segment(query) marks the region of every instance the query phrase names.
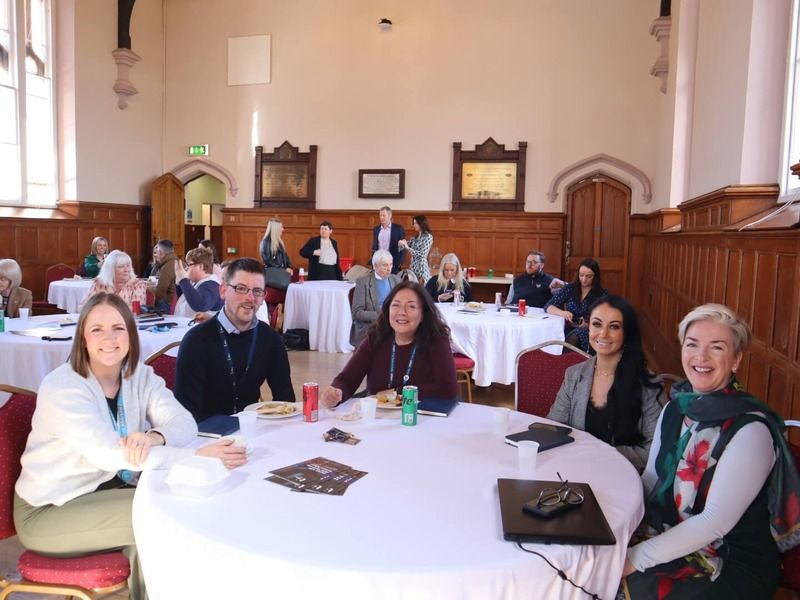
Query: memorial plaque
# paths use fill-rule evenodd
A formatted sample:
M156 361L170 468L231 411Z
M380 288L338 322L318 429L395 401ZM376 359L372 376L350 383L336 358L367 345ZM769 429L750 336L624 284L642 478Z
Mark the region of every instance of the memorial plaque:
M404 198L404 187L405 169L360 169L358 173L358 183L359 187L358 194L359 198Z
M462 163L462 198L469 199L512 200L516 197L517 167L516 163Z
M308 166L304 164L262 164L262 186L261 195L264 200L272 198L308 198Z

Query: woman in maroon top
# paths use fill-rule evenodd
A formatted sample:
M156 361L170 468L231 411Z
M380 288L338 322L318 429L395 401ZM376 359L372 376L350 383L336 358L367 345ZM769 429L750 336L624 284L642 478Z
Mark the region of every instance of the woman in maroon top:
M449 330L424 288L417 283L406 281L394 287L385 301L377 320L344 369L334 380L322 397L323 404L331 408L352 396L365 376L367 380L367 392L372 396L382 391L393 390L400 392L404 385L418 386L418 399L430 398L449 399L456 397L457 389L454 363L450 346Z

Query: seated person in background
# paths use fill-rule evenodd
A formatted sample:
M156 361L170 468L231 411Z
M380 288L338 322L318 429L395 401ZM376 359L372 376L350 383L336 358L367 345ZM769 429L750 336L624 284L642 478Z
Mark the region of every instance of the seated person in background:
M213 267L212 272L222 281L222 268L220 259L217 250L215 246L211 240L201 240L198 244L198 248L203 248L207 249L212 252Z
M642 481L646 500L644 520L628 548L621 589L626 598L769 599L774 597L781 577L780 554L800 543L799 482L797 470L783 435L784 420L763 403L743 390L735 375L752 335L749 326L725 305L709 304L694 308L678 325L682 366L689 380L672 385L672 398L662 411Z
M107 239L101 236L96 236L91 243L90 254L85 257L83 262L82 269L79 269L79 275L93 278L97 276L109 251Z
M546 312L563 317L566 321L566 341L586 351L590 351L588 329L588 323L589 309L596 300L608 293L602 288L599 263L591 258L585 258L580 265L575 280L561 288L545 305Z
M589 320L589 341L595 352L595 356L566 370L564 380L547 418L587 432L614 446L641 472L645 467L657 420L665 400L663 386L648 369L642 347L638 321L634 309L624 298L609 295L598 300L591 308Z
M453 302L454 295L453 291L456 290L460 291L462 301L467 302L472 301L472 297L471 288L468 282L464 280L462 268L458 257L453 253L448 253L443 256L440 262L438 275L430 278L425 286L427 292L435 302Z
M74 556L81 553L120 549L130 558L129 598L141 600L147 597L136 551L131 513L137 471L168 468L177 461L194 454L220 459L230 469L248 462L244 449L226 439L199 449L179 448L193 441L198 429L190 415L176 400L151 367L141 364L138 332L133 316L121 298L113 294L97 293L86 303L79 317L68 363L60 366L46 376L40 386L27 445L21 459L21 473L15 487L14 520L19 539L29 550L59 556Z
M343 280L341 269L339 265L338 243L332 238L333 228L331 221L323 221L320 225L320 235L311 237L300 250L300 255L309 260L309 281L324 280Z
M260 400L260 387L266 380L275 401L295 401L287 353L281 336L255 316L264 299L265 278L263 265L253 258L242 258L231 262L226 269L220 293L225 305L216 315L189 330L182 340L177 358L175 396L192 414L198 422L212 415L231 415Z
M0 259L0 309L5 310L5 316L11 318L19 317L19 308L26 308L31 309L32 305L32 292L20 286L22 278L22 273L19 265L14 259Z
M153 294L155 299L154 306L156 310L166 313L170 312L176 291L176 282L175 265L177 258L174 252L174 246L172 241L164 239L158 241L154 248L154 258L156 262L152 271L154 275L158 277L158 283L153 285L148 285L148 287Z
M146 303L146 281L137 278L133 270L130 256L119 250L114 250L107 257L97 277L93 282L87 295L83 302L84 303L92 296L101 292L112 293L121 297L130 309L135 300L143 307Z
M212 252L204 248L196 248L189 251L186 255L186 268L176 259L174 269L180 295L175 308L175 316L194 317L197 312L216 311L222 308L223 301L220 295L220 279L213 273Z
M382 307L392 288L401 282L400 276L391 273L393 261L391 254L384 250L377 250L372 257L373 272L357 280L354 292L352 307L352 313L353 323L350 340L351 344L358 346L364 338L369 328L377 319Z
M418 398L452 399L458 395L454 363L450 345L449 330L429 296L419 284L411 282L403 282L392 289L386 302L387 309L379 313L378 319L343 370L335 379L323 395L322 401L326 407L333 408L354 394L366 375L367 392L372 395L382 391L395 390L401 394L403 385L414 385L418 387Z
M146 266L144 270L141 275L143 279L148 279L151 277L157 277L157 268L156 266L158 262L156 251L156 247L154 246L151 260Z
M563 281L544 272L545 256L541 251L530 251L526 258L525 273L515 277L510 288L506 304L518 304L520 299L525 299L526 306L541 308L550 300L554 290L565 285Z

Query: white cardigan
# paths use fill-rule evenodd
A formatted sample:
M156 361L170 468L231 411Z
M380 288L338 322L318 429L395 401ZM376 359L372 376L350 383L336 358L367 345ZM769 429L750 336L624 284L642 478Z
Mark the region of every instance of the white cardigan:
M22 470L15 488L18 495L32 506L61 505L79 496L93 491L101 484L113 478L119 469L140 470L167 468L177 461L194 453L194 449L177 448L193 441L197 433L197 426L192 416L175 398L162 379L155 374L151 367L139 364L131 377L123 378L121 389L129 433L144 431L147 422L164 437L170 447L158 446L151 447L146 461L137 468L126 461L119 443L120 438L112 423L107 401L98 381L90 371L89 378L83 378L67 363L55 369L45 377L40 386L30 434L21 460Z

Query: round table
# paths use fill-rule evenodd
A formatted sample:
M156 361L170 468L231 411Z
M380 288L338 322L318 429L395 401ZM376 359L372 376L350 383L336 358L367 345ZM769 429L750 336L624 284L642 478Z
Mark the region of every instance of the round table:
M564 341L564 318L547 314L541 309L529 307L525 317L520 317L516 312L502 316L495 309L494 304L486 305L486 310L480 313L464 312L464 307L458 309L451 303L437 303L436 305L451 330L451 344L454 351L467 355L474 360L473 378L477 386L488 386L492 383L511 384L516 382L516 357L523 350L545 341L556 340ZM544 351L561 354L561 346L555 346Z
M302 283L291 283L287 289L284 313L284 331L296 328L307 329L309 333L309 349L325 352L352 352L353 348L349 342L352 318L349 296L350 290L354 288L354 284L347 281L309 281Z
M503 539L496 483L498 478L517 478L517 449L504 443L502 435L493 433L492 407L462 404L447 418L420 415L418 427L401 427L397 411L371 422L346 423L324 415L317 423L306 423L299 417L278 421L260 420L250 463L232 473L222 489L204 500L173 495L165 482L166 471L147 471L140 480L133 505L134 530L151 600L222 598L320 598L334 595L354 599L520 599L543 598L576 599L585 597L562 579L539 557L525 552ZM635 468L612 447L583 432L574 432L576 442L540 454L536 471L537 479L557 480L556 471L568 480L590 484L618 541L615 546L527 545L548 557L575 581L605 598L614 597L624 563L626 543L643 514L642 486ZM351 485L342 497L297 492L264 480L271 470L321 456L369 473ZM323 442L322 433L334 426L356 434L363 441L355 446ZM512 411L509 431L520 431L537 418Z
M4 358L0 362L0 382L31 390L36 392L42 380L51 370L68 360L73 341L47 341L37 337L14 334L12 331L44 327L59 328L54 335L58 337L69 337L74 335L77 326L58 327L60 323L68 321L77 322L78 315L42 315L25 320L18 318L6 320L6 331L0 334L0 354ZM178 323L178 325L165 332L139 331L141 360L172 342L181 340L189 328L188 318L169 316L164 321ZM176 356L177 347L168 353Z
M65 280L52 281L48 288L48 303L56 305L60 309L64 310L69 313L78 313L80 310L80 304L87 295L94 279L63 279Z

